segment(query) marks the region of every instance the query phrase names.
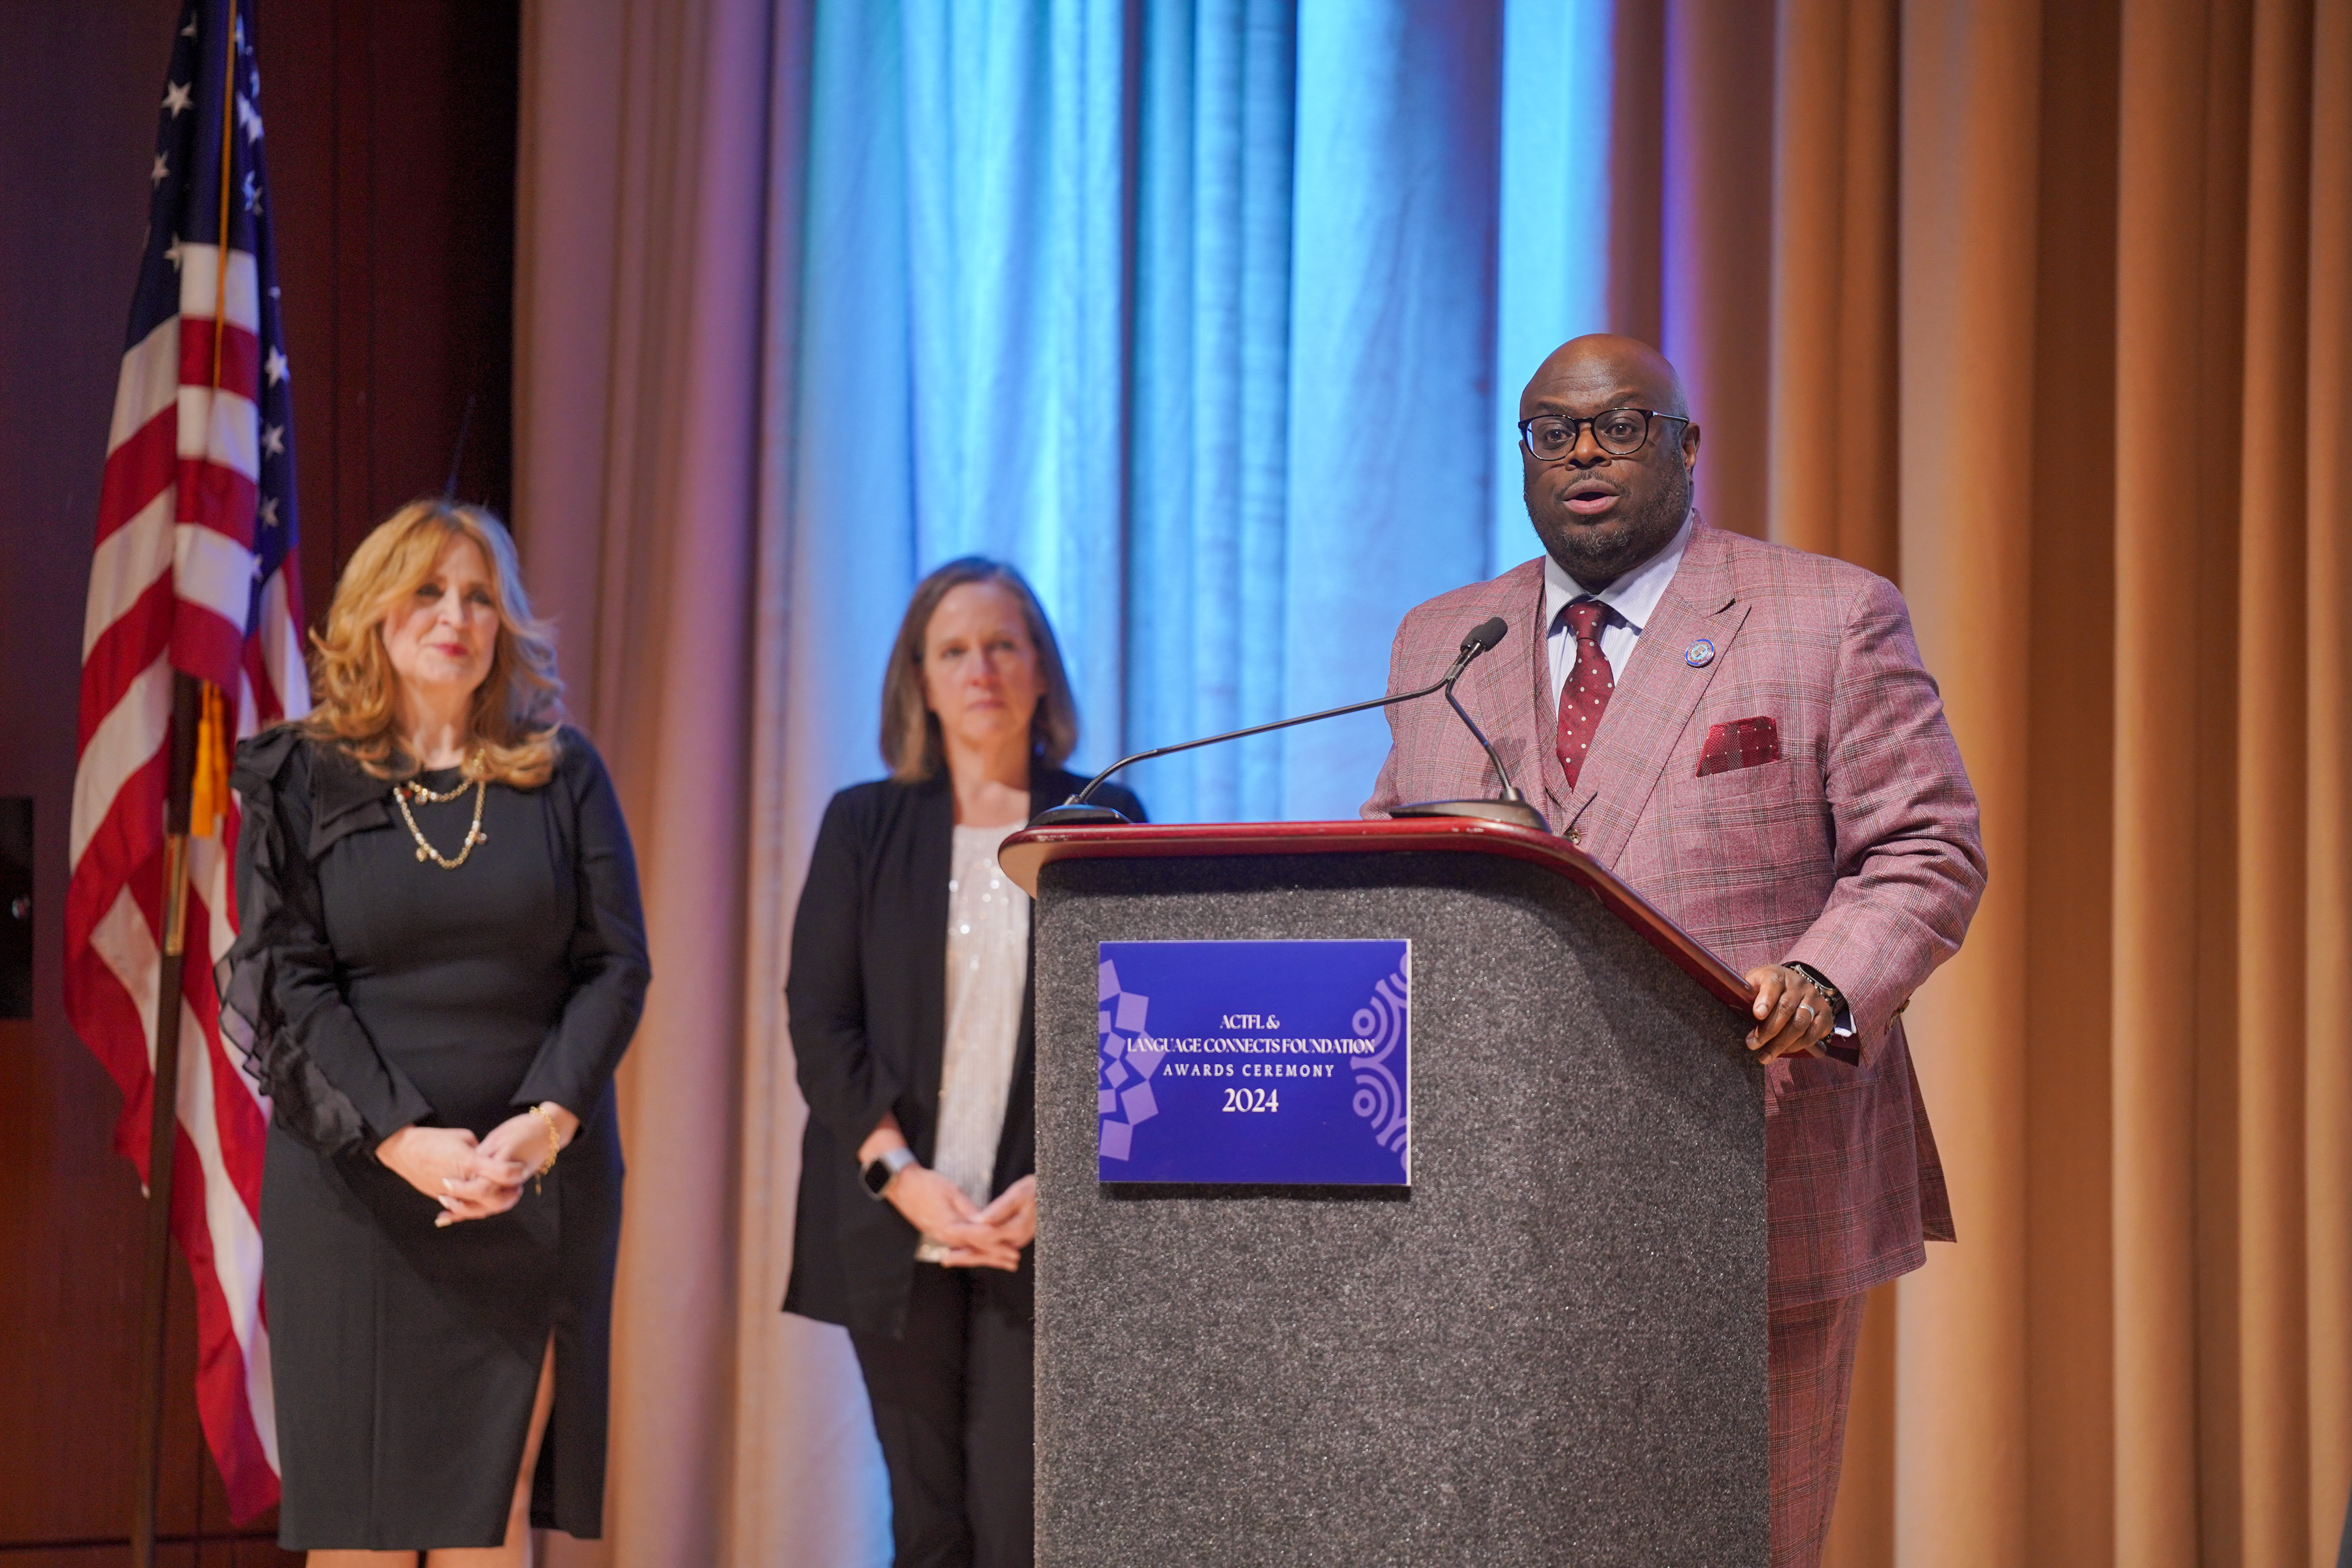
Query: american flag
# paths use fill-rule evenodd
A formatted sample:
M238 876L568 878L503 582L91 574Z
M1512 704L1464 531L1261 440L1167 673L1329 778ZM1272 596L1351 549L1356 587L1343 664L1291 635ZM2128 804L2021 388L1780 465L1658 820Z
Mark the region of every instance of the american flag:
M221 770L229 740L310 708L302 653L289 392L269 235L252 0L187 0L160 107L149 231L132 305L105 463L86 619L67 920L66 1007L74 1026L119 1085L125 1103L113 1142L146 1177L164 896L165 800L174 670L206 683L207 743L200 754L183 988L171 1231L191 1265L198 1314L197 1407L236 1517L249 1520L278 1500L277 1451L257 1222L268 1110L221 1036L213 970L236 934L230 873L238 813Z

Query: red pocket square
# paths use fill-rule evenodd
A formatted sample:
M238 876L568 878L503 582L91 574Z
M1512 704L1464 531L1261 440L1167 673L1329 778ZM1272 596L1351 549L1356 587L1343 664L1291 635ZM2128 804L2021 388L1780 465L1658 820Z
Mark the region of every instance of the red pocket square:
M1770 716L1757 716L1713 725L1708 731L1695 776L1703 777L1778 761L1781 754L1776 721Z

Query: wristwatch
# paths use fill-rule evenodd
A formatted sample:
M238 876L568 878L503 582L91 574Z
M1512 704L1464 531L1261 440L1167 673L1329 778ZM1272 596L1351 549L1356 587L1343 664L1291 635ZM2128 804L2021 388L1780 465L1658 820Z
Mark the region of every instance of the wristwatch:
M883 1199L887 1187L899 1172L919 1163L911 1149L902 1145L889 1149L862 1167L861 1179L869 1196L878 1201Z

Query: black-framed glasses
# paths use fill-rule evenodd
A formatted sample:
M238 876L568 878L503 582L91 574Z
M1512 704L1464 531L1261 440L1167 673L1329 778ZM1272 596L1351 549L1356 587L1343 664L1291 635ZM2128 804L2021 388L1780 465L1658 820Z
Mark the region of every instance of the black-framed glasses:
M1686 417L1642 408L1624 407L1607 410L1588 419L1547 414L1518 422L1523 448L1539 463L1554 463L1565 459L1577 447L1582 428L1590 425L1596 443L1605 454L1625 457L1640 452L1648 443L1654 422L1691 423Z

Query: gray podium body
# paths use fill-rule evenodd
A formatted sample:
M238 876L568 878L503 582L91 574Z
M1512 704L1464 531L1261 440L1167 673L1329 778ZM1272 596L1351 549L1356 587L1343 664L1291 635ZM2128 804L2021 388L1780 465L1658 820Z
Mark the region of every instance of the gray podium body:
M1047 1568L1193 1564L1765 1564L1769 1562L1766 1235L1762 1073L1744 1051L1737 979L1560 840L1491 823L1423 821L1227 828L1034 829L1008 843L1003 863L1036 891L1038 1239L1036 1336L1038 1561ZM1412 1182L1409 1189L1105 1184L1097 1179L1098 941L1401 938L1412 942Z

